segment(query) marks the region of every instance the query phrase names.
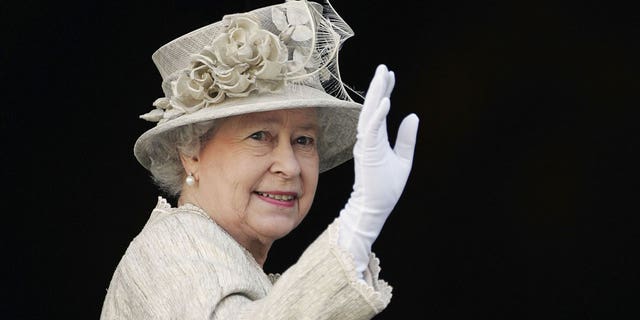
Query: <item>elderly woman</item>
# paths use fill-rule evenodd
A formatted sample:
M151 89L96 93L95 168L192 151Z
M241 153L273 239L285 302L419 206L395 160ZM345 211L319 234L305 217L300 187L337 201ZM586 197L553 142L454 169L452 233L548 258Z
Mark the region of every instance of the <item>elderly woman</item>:
M158 123L138 138L133 153L162 190L178 199L175 207L161 197L142 231L130 244L114 273L102 308L101 319L370 319L384 309L391 300L391 287L379 277L379 262L370 249L402 192L411 168L418 123L417 115L408 115L401 124L394 149L388 143L385 121L390 105L389 97L394 86L394 74L383 65L378 66L362 104L352 101L340 79L337 64L337 53L342 43L352 32L327 3L323 6L305 1L288 1L281 4L223 17L222 21L200 28L165 45L153 54L153 58L162 76L165 96L154 103L155 109L140 117ZM354 156L355 180L350 198L332 223L304 252L297 262L281 274L266 274L262 269L272 244L296 228L308 213L313 201L320 173L349 160Z

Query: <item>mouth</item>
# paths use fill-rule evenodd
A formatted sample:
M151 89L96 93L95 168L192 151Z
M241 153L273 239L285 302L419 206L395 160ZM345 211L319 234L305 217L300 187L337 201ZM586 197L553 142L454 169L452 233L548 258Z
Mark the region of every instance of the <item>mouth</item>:
M270 203L289 207L294 205L295 200L298 198L297 194L293 192L264 192L256 191L254 193L264 200Z
M257 194L261 196L280 201L292 201L297 198L297 194L285 193L274 193L258 192L254 192Z

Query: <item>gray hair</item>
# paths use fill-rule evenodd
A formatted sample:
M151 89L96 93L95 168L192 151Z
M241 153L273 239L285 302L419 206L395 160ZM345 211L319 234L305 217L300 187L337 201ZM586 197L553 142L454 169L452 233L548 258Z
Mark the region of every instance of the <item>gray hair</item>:
M187 157L194 157L198 155L201 149L209 140L214 132L215 127L214 120L206 121L185 125L161 134L153 141L151 148L149 148L149 157L151 160L149 171L151 172L154 183L163 191L174 197L180 195L187 174L186 173L180 158L181 154Z

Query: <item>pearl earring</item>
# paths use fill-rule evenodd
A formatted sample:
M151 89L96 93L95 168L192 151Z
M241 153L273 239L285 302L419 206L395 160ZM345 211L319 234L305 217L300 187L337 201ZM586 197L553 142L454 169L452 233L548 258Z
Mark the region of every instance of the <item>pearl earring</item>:
M185 181L188 186L192 186L195 185L195 179L192 173L189 173L185 180Z

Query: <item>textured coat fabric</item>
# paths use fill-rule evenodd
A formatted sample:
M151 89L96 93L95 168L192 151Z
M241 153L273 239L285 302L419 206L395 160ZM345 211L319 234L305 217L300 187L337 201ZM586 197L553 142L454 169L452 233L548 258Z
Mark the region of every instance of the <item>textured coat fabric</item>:
M296 263L280 275L266 274L248 251L241 246L197 207L189 204L173 209L162 197L141 232L130 244L114 272L102 308L101 319L340 319L370 319L384 309L390 301L392 288L384 281L378 278L380 269L378 259L372 254L364 282L358 279L352 257L338 245L337 240L339 226L337 221L332 223L305 251Z

